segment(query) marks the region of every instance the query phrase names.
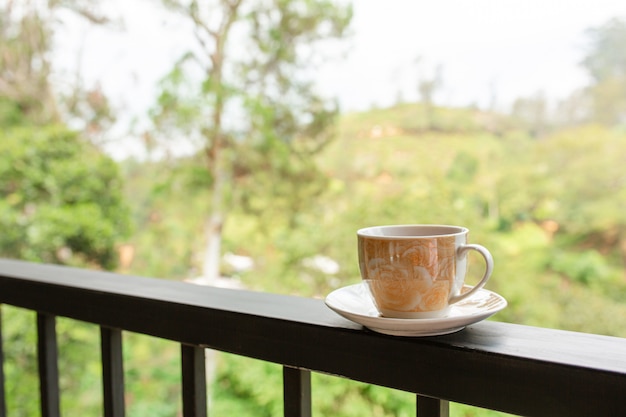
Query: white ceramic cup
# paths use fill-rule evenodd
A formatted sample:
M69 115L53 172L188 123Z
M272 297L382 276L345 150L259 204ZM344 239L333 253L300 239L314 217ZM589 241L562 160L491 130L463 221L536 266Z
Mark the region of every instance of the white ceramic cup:
M493 271L493 257L484 246L467 243L468 229L460 226L436 225L393 225L368 227L357 231L359 265L362 278L367 284L377 309L384 317L401 318L432 318L446 316L451 305L470 296L485 285ZM484 258L486 266L484 274L480 281L470 290L463 291L467 269L467 253L472 250L477 252Z

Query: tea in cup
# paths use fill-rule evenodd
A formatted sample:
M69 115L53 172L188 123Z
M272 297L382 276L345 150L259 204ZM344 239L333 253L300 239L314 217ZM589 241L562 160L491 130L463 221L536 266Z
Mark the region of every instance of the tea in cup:
M481 245L467 243L469 229L459 226L437 225L394 225L368 227L357 231L359 265L363 281L367 284L375 305L382 316L392 318L430 318L443 317L448 313L450 306L470 296L483 287L493 272L493 258L489 251ZM485 271L481 279L473 288L464 290L465 278L468 264L467 255L469 251L477 251L483 258L486 265Z

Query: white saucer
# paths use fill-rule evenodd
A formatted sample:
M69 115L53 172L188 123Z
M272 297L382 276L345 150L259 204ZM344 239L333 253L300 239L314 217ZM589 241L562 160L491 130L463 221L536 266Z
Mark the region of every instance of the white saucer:
M501 296L493 292L483 289L468 298L453 305L446 317L426 319L402 319L381 317L374 305L367 288L363 283L342 287L332 292L326 297L325 302L328 307L340 315L352 321L362 325L373 331L385 334L399 336L432 336L452 333L463 329L468 325L484 320L507 306L507 301Z

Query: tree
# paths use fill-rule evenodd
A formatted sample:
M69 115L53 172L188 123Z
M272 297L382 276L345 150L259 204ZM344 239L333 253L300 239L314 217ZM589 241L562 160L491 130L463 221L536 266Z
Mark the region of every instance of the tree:
M422 60L420 56L416 60L418 67L418 83L417 87L420 99L422 104L427 125L427 128L432 130L436 127L434 111L434 94L441 88L443 83L442 78L442 67L440 64L435 67L431 76L425 75L421 67L422 67Z
M121 195L121 178L116 164L77 134L61 126L51 126L43 128L18 127L0 131L0 226L5 232L0 235L0 256L55 263L113 268L117 260L115 244L129 232L129 214Z
M35 6L28 2L19 6L10 1L5 1L0 4L0 59L0 96L5 100L13 102L25 116L34 121L38 122L59 121L59 113L49 80L51 69L49 55L52 40L50 23L42 15L42 11Z
M316 45L345 36L352 14L351 8L326 0L263 0L259 1L219 0L207 4L196 0L162 0L166 6L184 17L192 26L196 42L192 49L184 54L161 84L161 93L157 104L151 112L159 137L172 140L192 140L200 151L198 157L206 170L211 197L210 214L207 223L207 248L203 263L203 274L210 282L218 276L222 231L228 211L237 203L257 215L269 210L283 209L287 216L321 190L316 181L319 177L312 157L332 139L334 121L338 111L336 103L318 95L310 78L312 70L321 63Z
M511 114L516 121L526 130L528 131L531 136L535 138L543 136L549 129L550 119L548 109L548 103L545 95L541 92L537 92L534 96L516 98L512 106Z
M591 85L587 88L592 102L592 114L593 120L609 125L626 123L626 20L614 18L601 26L589 29L586 33L589 37L589 49L586 56L582 61L582 65L587 71L591 79Z
M69 10L87 19L94 24L104 24L109 20L97 11L95 0L53 0L46 2L0 0L0 123L16 123L18 118L35 125L57 124L71 121L81 128L83 134L91 139L108 127L114 120L114 115L106 98L99 86L85 87L77 75L75 82L67 84L64 92L52 82L54 71L52 60L53 44L56 26L64 22L59 12L63 10Z
M106 117L106 97L93 90L83 90L77 82L66 97L61 95L53 82L52 47L59 10L69 9L98 24L107 20L93 10L94 0L50 1L46 3L34 1L17 2L0 0L0 128L0 223L5 231L0 238L0 254L29 260L75 264L112 268L116 263L115 246L116 240L128 231L129 218L121 196L121 182L117 166L86 140ZM89 119L82 134L71 130L64 124L69 118L85 113L88 108L98 115Z

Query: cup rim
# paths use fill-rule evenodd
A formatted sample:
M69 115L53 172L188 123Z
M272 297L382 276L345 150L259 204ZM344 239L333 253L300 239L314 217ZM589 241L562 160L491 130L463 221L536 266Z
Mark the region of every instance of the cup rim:
M397 225L383 225L366 227L357 230L357 236L365 238L369 238L386 240L397 239L412 239L433 238L449 236L455 236L465 234L469 232L468 228L462 226L435 224L401 224ZM409 230L417 230L419 229L423 231L421 233L409 232ZM405 232L400 232L401 229L405 229Z

